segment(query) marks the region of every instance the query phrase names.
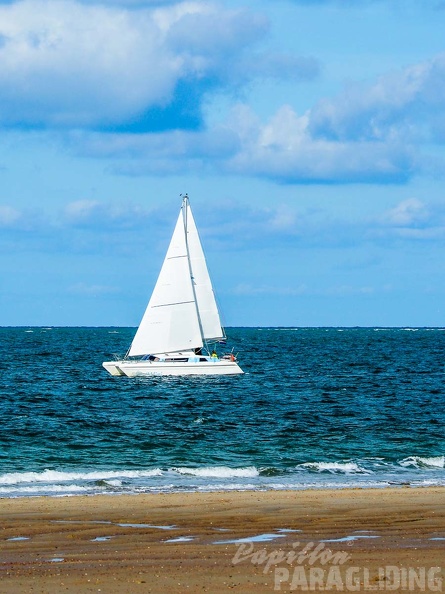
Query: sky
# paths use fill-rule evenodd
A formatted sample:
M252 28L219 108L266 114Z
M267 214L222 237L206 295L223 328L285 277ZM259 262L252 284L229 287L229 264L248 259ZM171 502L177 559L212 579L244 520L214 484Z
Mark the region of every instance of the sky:
M226 326L445 326L445 0L234 0L177 2L173 0L0 0L0 326L138 326L165 254L181 204L180 194L188 193Z

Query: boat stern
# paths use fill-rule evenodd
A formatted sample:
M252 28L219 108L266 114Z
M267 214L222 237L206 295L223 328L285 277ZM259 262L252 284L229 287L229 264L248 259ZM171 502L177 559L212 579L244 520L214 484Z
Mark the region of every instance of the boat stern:
M119 361L109 361L107 362L103 362L102 365L111 375L116 376L124 376L127 375L123 372L121 370L118 366Z

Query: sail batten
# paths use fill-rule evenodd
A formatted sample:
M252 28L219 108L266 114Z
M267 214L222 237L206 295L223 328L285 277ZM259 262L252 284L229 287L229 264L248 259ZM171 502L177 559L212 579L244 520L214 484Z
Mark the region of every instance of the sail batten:
M194 301L184 301L180 302L174 302L166 304L164 304L154 305L153 308L166 307L172 306L179 305L187 303L194 303Z
M181 209L160 273L148 305L130 348L128 355L133 356L155 353L170 353L202 347L205 340L218 340L224 337L219 314L202 247L188 199L184 197Z

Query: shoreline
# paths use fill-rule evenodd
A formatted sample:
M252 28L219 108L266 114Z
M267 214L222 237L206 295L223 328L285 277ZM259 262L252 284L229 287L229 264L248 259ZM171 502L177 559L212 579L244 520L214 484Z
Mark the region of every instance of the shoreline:
M0 475L0 497L69 496L112 494L130 495L135 494L188 493L201 492L274 491L339 490L351 488L370 489L400 488L407 486L413 488L444 487L444 456L418 456L412 455L399 460L385 461L383 473L381 459L377 462L372 458L341 460L333 462L315 461L297 464L293 473L283 468L263 468L255 465L236 467L209 465L176 467L172 466L132 469L118 467L114 468L43 469L18 472L11 470Z
M135 495L78 495L65 497L43 496L0 499L1 530L0 534L2 594L42 591L49 594L63 592L184 592L273 592L275 588L289 592L296 562L288 563L285 559L266 568L268 555L281 551L281 555L310 546L349 556L349 560L337 568L344 579L348 568L355 569L363 592L376 582L379 568L390 566L408 569L442 567L445 548L445 487L391 487L377 488L248 491L139 494ZM308 576L311 567L320 565L320 558L314 564L305 559L297 566ZM267 560L258 564L252 556L261 549ZM318 569L326 571L334 565L327 562ZM391 576L384 576L386 581L380 589L385 589ZM277 571L281 571L282 583L277 582ZM434 578L444 577L442 570Z
M350 486L341 485L337 486L329 485L302 487L295 486L273 487L239 487L226 489L222 488L208 490L198 489L179 488L175 490L156 490L133 492L124 491L120 492L112 491L69 493L48 493L36 494L0 495L0 503L8 500L57 499L109 497L173 496L182 495L211 495L224 494L287 493L331 492L335 493L345 491L386 491L406 489L413 490L441 489L445 490L445 484L413 484L408 481L394 484L363 485L357 484Z

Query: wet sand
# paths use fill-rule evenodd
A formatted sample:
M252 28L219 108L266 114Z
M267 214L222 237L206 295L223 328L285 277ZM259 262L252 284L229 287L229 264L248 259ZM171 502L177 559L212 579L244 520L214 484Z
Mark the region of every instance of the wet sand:
M314 591L339 591L339 580L343 580L343 591L372 591L437 591L444 573L434 569L422 590L422 570L445 566L445 488L397 488L381 490L301 491L169 494L7 499L0 500L0 594L42 593L46 594L100 592L111 594L119 593L252 592L259 593L301 591L305 578ZM234 543L229 541L257 537L257 543ZM398 572L399 588L393 588L397 574L387 566L394 566Z

